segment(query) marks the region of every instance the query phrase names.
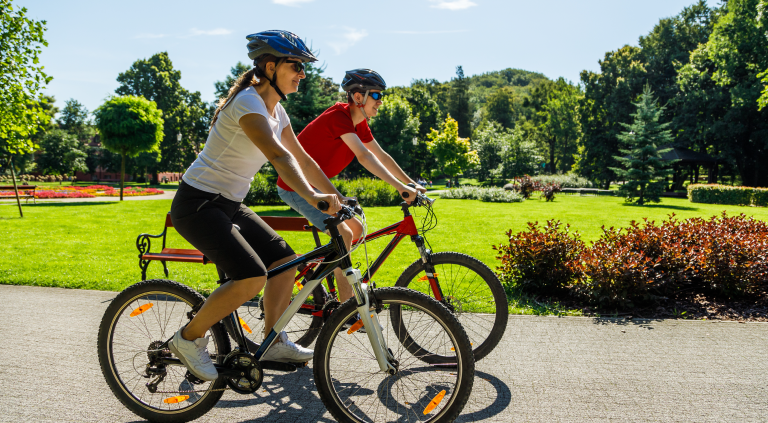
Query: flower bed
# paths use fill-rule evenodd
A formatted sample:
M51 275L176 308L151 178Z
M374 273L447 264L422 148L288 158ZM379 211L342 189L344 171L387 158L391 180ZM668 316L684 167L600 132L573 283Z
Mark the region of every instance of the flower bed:
M123 196L138 196L159 195L164 193L164 191L152 188L145 188L132 187L123 189ZM120 192L119 188L108 187L110 188L96 194L98 196L120 196Z
M34 194L36 199L73 198L93 198L99 196L119 196L120 192L119 188L103 185L93 185L84 187L75 186L57 187L53 189L36 190ZM130 187L124 189L123 196L138 196L159 195L164 193L164 191L152 188ZM5 190L0 192L0 198L7 197L15 197L14 191ZM19 191L20 195L30 195L32 191Z

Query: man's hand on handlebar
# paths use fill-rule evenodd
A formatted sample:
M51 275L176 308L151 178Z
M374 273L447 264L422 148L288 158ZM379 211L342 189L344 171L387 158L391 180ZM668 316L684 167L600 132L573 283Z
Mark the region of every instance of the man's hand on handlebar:
M414 188L405 185L401 185L398 189L402 198L409 204L413 202L416 199L417 195L417 190Z
M427 191L428 190L421 185L419 184L414 184L414 188L422 194L425 194Z

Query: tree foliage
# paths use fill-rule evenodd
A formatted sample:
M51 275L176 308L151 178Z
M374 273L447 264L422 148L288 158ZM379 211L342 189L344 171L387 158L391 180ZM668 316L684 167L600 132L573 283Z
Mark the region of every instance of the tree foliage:
M450 94L448 98L448 114L452 116L456 116L455 120L459 128L459 136L464 137L469 137L471 133L472 109L469 97L469 82L464 73L462 66L457 66L456 71L456 76L451 82L451 87Z
M239 77L244 73L250 70L252 67L248 65L241 62L239 62L230 69L230 74L226 76L223 81L216 81L214 84L215 91L215 95L217 99L225 98L228 96L229 90L234 84Z
M300 133L309 123L339 100L339 86L330 79L323 76L324 68L308 62L305 66L306 78L301 81L298 92L288 95L287 100L281 103L290 117L293 129L296 134Z
M461 138L459 135L459 127L458 122L449 115L442 124L441 131L432 129L428 137L430 141L427 144L428 151L436 157L437 161L437 166L443 174L457 181L456 176L479 163L479 159L476 151L471 150L471 145L468 138Z
M75 135L80 142L86 143L95 135L95 131L89 118L89 113L85 106L74 99L70 99L65 102L65 106L61 111L58 121L59 128Z
M86 161L88 154L83 150L83 146L78 140L75 135L61 129L57 129L46 132L40 144L41 149L37 163L38 167L44 174L51 174L74 175L75 171L88 172L88 167Z
M371 120L370 125L377 141L388 154L405 170L413 175L421 174L423 169L419 168L418 155L420 146L418 142L419 120L414 114L408 101L398 95L388 95L379 110L378 115ZM417 139L417 146L413 145L413 139ZM424 144L421 149L427 149Z
M660 107L647 84L638 102L634 104L638 110L632 115L635 121L631 124L623 124L626 130L617 136L625 147L618 150L625 156L617 156L613 158L623 165L623 168L611 168L620 178L626 181L620 188L620 192L624 195L628 202L635 202L640 205L650 202L659 202L666 183L663 179L669 175L668 164L661 160L661 154L672 150L658 148L667 145L673 140L669 128L670 124L659 121L664 111L664 107Z
M94 112L96 124L99 130L103 147L110 151L120 154L122 159L121 171L121 201L124 182L126 156L136 156L143 152L157 152L163 137L163 122L162 113L154 102L138 96L123 96L110 98Z
M46 118L44 111L37 107L38 93L53 79L43 71L43 66L39 65L39 57L43 46L49 45L44 38L46 21L37 21L27 18L27 9L15 7L10 0L0 0L0 88L0 151L13 155L29 153L35 150L36 146L30 136L35 133L41 120Z

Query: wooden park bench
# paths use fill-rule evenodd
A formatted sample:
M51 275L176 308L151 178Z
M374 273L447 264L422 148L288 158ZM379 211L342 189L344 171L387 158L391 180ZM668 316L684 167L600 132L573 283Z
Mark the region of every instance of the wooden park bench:
M16 185L19 192L19 198L25 198L28 204L29 198L33 199L33 203L36 204L35 197L35 191L38 186L30 185ZM13 191L15 187L12 185L0 185L0 191L8 190ZM15 193L11 195L4 195L0 196L0 198L6 199L11 198L16 199Z
M173 228L171 217L169 212L165 219L165 226L163 232L157 235L153 235L145 233L138 236L136 243L137 248L139 251L139 264L142 274L142 280L146 280L146 273L148 265L153 261L160 261L163 266L166 279L169 275L167 262L178 262L208 264L213 262L197 249L184 249L168 248L166 242L168 228ZM312 231L317 245L320 245L320 240L317 229L313 226L303 217L260 216L270 227L276 231ZM162 248L160 252L151 252L151 239L162 238Z

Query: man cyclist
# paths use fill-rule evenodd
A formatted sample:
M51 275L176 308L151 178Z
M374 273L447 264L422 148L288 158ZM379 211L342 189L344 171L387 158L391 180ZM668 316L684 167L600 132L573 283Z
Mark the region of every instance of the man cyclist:
M215 380L218 375L207 350L208 339L203 337L208 329L264 289L265 331L270 329L289 305L295 272L287 271L267 281L267 270L294 259L297 255L263 220L242 203L254 176L266 161L270 161L279 174L294 191L295 195L314 207L322 200L329 204L329 213L336 213L341 207L337 193L331 191L332 186L315 162L305 153L293 132L288 115L279 102L286 99L285 94L297 91L300 80L305 78L304 63L318 60L296 35L286 31L265 31L247 36L248 58L253 59L254 67L239 77L230 90L227 98L219 102L204 149L185 173L171 207L171 216L174 227L190 243L224 271L231 280L214 291L189 323L175 334L169 348L187 367L192 374L203 380ZM306 362L314 352L296 345L282 332L263 341L275 342L264 356L263 360ZM321 194L312 189L308 181L323 190L331 194Z
M299 134L298 139L305 151L320 167L326 177L331 178L343 171L356 156L360 164L376 176L389 183L402 194L407 193L409 201L415 198L416 191L427 192L422 186L415 183L381 147L374 138L368 125L368 120L378 114L378 110L382 103L382 90L386 89L386 83L378 73L369 69L356 69L347 72L342 82L342 87L347 93L347 103L337 103L329 108L313 121ZM295 210L299 212L321 231L326 230L323 220L328 216L320 212L289 186L283 178L278 177L278 195ZM352 240L361 237L362 227L358 221L353 219L343 222L338 228L349 250ZM339 297L342 302L350 298L353 294L350 284L338 282ZM318 192L331 193L342 197L341 193L332 185L328 187L329 182L323 186L313 186ZM335 271L336 281L347 281L338 267ZM416 185L416 190L405 185L409 183Z

